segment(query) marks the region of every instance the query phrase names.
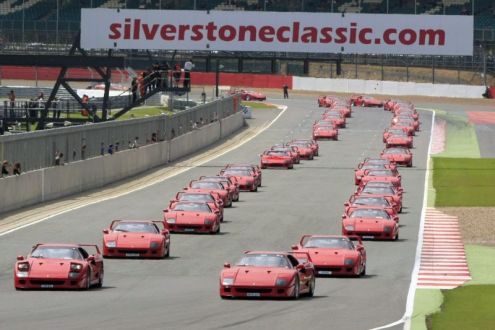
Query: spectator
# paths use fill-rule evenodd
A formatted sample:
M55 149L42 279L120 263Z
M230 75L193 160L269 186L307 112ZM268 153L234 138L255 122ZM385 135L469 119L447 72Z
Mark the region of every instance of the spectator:
M202 126L205 124L205 123L202 117L200 117L200 123L199 121L201 127Z
M73 148L72 154L72 158L74 162L76 159L77 153L75 148Z
M16 97L14 90L11 90L8 94L7 93L8 97L10 103L10 107L13 108L15 107L15 103Z
M64 164L63 159L63 155L64 157L63 153L62 153L57 150L55 154L55 166L60 166Z
M173 74L174 82L174 86L172 87L179 87L179 84L181 76L181 69L180 64L176 63L174 69Z
M285 83L283 86L283 91L284 99L288 99L289 98L288 91L288 85Z
M157 142L157 135L154 131L151 136L151 142L153 143Z
M110 144L108 148L108 154L113 155L114 152L114 148L113 144Z
M85 117L88 117L89 115L89 110L88 112L89 106L89 96L85 94L82 97L81 102L83 105L83 109L81 111L81 115Z
M135 139L133 143L133 147L135 148L139 148L138 138L139 139L138 137L135 137Z
M161 87L163 88L167 88L168 86L169 72L170 68L167 62L165 61L163 61L160 66L161 80Z
M58 98L55 97L52 103L53 114L53 118L55 119L59 119L61 114L61 109L58 108Z
M15 175L19 176L21 173L21 164L19 162L15 162L13 168L13 175Z
M144 72L142 72L140 76L139 75L137 81L138 85L141 98L142 97L144 97L145 93L145 81L146 73Z
M133 104L137 99L137 94L138 84L137 79L135 76L132 80L131 84L132 100Z
M190 86L190 80L191 78L190 73L193 68L194 68L194 63L193 65L192 60L189 59L189 60L185 62L184 67L184 76L183 87L185 88L189 88Z
M103 142L102 142L100 146L100 154L102 157L105 153L105 146Z
M82 141L81 150L81 159L86 159L86 147L87 149L86 142L86 141L83 137Z
M133 149L134 147L133 143L129 140L128 143L128 147L129 149Z
M174 139L176 135L175 130L173 127L171 130L171 139Z
M9 164L7 160L5 160L2 162L1 173L1 177L4 177L9 175L9 171L8 170Z

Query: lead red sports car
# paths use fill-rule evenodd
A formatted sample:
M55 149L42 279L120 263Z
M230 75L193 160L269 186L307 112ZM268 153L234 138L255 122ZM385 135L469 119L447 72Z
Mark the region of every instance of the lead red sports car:
M400 147L394 147L390 148L386 148L381 152L380 157L394 162L398 164L405 165L408 167L412 167L413 161L413 156L411 152L408 148Z
M337 101L337 100L335 97L331 96L319 96L317 102L319 107L333 107Z
M300 261L290 253L284 252L247 251L241 259L233 266L228 263L225 264L223 269L220 274L220 298L248 297L254 297L290 298L297 299L301 295L313 296L315 288L315 271L313 266L309 261L304 262Z
M332 275L341 276L361 276L366 274L366 252L359 236L351 237L357 241L357 243L353 243L350 238L345 236L325 235L304 235L297 245L292 246L292 249L298 252L307 252L311 262L314 266L317 276L328 276Z
M267 150L260 155L260 166L263 170L269 167L284 167L288 169L293 169L294 163L293 156L289 152L285 151Z
M376 239L397 240L399 237L399 231L398 218L395 218L389 215L386 211L379 207L372 207L368 206L368 207L359 208L350 213L349 215L345 214L342 217L342 235L358 235L365 239Z
M220 219L219 212L211 209L207 203L201 202L179 202L172 205L171 207L164 210L164 227L171 232L194 233L205 233L216 234L220 232Z
M34 246L28 257L18 256L14 269L14 285L16 289L89 289L91 286L102 287L104 275L104 271L103 258L97 246L88 244L44 244L39 243ZM89 254L85 248L91 248L93 254Z
M156 258L164 258L169 256L170 250L170 235L168 230L158 228L157 223L164 224L160 221L145 221L123 220L114 220L107 229L103 229L103 257L133 257Z
M384 106L384 102L376 98L369 96L352 96L351 99L353 103L354 106L369 107L382 107Z
M242 100L251 101L265 101L267 97L266 96L266 95L260 92L243 90L240 90L241 98Z

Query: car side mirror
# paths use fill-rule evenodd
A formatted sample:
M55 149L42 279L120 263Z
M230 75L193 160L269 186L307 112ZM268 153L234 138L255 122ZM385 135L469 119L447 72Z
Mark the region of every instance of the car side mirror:
M224 262L224 268L231 268L231 267L230 263L226 262L225 264Z
M164 209L163 211L164 213L168 213L169 211L169 209Z
M346 207L350 205L350 203L349 202L345 202L344 205L345 207L346 205Z
M109 234L110 230L108 229L104 229L103 232L105 234Z
M21 256L17 256L17 261L21 261L24 260L24 256L20 255Z
M169 233L169 231L167 230L162 230L161 233L163 236L167 236Z
M183 190L188 190L190 188L188 187L184 187Z
M346 217L344 213L342 216L342 219L345 219Z
M305 273L306 270L303 264L298 264L296 267L296 269L304 273Z
M88 255L87 261L92 264L96 263L95 262L95 257L94 255L90 255L89 257Z
M293 250L298 250L298 246L296 245L292 245L291 248Z

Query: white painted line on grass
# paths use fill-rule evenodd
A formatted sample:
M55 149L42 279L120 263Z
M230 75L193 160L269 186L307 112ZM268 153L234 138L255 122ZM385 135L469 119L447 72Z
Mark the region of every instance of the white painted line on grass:
M144 189L190 170L194 168L202 165L224 155L229 152L238 148L256 137L274 124L285 112L288 108L288 106L280 106L281 112L267 125L250 137L242 141L237 144L226 149L220 153L203 159L193 166L189 166L184 168L164 177L116 195L93 201L89 201L86 203L61 211L40 219L22 225L0 233L0 237L1 237L16 231L42 222L65 213L94 204L121 197L134 192Z

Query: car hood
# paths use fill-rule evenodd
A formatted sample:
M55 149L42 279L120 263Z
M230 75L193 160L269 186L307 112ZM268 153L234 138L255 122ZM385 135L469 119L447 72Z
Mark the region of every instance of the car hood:
M344 260L349 258L353 258L357 257L357 252L352 250L339 249L321 248L312 248L308 249L304 249L300 251L307 252L310 256L311 262L317 266L332 265L344 265Z
M233 269L234 281L234 285L241 286L274 286L278 277L290 278L294 274L295 270L285 269L281 268L261 267L236 267Z
M373 218L350 218L345 220L345 225L353 225L355 231L383 231L383 228L387 225L394 226L395 222L390 220Z
M71 262L75 262L79 263L84 264L85 262L81 260L53 259L31 258L27 261L30 263L30 270L29 274L31 277L54 278L67 278L70 270L70 266Z
M111 241L115 241L117 247L124 248L148 248L151 241L163 241L163 236L159 234L143 233L117 232L119 233L114 233L106 235L104 237L105 242Z
M201 212L185 212L180 211L176 212L172 212L166 215L166 219L175 218L176 220L176 224L204 224L204 220L212 215L211 213Z

